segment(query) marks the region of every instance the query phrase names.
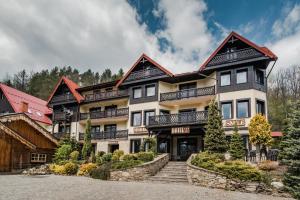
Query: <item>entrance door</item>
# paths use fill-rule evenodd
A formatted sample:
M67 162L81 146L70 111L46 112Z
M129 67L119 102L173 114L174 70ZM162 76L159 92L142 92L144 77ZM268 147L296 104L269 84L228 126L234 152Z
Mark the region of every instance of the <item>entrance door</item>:
M158 153L170 153L170 139L168 138L158 138Z
M184 161L187 160L192 153L196 153L197 151L197 139L195 138L178 138L177 144L178 142L177 155L179 156L180 160Z
M117 106L118 105L114 105L110 106L105 106L105 109L106 117L112 117L116 116Z
M104 125L104 138L107 139L114 139L116 136L117 125L115 124L112 124L108 125Z

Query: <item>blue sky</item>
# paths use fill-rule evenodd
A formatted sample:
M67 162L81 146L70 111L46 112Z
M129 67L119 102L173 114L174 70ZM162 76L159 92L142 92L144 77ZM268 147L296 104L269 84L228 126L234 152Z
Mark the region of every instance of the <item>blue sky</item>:
M114 73L120 68L128 70L143 52L174 73L179 73L197 70L228 34L233 30L261 46L266 46L274 52L279 58L275 69L286 68L292 65L300 65L300 0L183 0L91 0L87 1L75 0L48 1L14 0L8 1L0 0L1 5L0 10L0 79L23 69L30 71L38 71L42 69L50 69L54 67L72 66L82 71L89 69L100 72L109 67Z

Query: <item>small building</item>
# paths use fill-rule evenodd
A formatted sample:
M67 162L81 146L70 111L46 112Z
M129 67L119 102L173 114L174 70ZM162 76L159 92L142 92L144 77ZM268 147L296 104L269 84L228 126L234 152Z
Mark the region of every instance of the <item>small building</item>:
M37 122L24 113L17 113L13 114L6 114L0 116L0 172L8 172L22 169L30 167L48 162L51 162L54 152L55 148L57 147L58 141L44 128Z

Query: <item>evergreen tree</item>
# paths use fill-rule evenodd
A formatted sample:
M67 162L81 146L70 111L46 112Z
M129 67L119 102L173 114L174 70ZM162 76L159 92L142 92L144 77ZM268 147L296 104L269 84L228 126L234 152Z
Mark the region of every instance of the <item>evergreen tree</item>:
M288 124L286 128L284 137L280 145L281 151L279 157L282 163L287 165L288 169L284 176L283 182L287 190L291 192L295 198L300 199L300 101L298 101L293 107L291 114L288 118Z
M268 146L272 143L271 130L271 126L268 122L265 116L264 116L260 114L256 114L250 121L249 128L249 138L251 143L256 145L257 149L257 154L261 155L260 154L260 151L263 145L264 146ZM261 160L261 159L259 155L259 160Z
M110 69L105 69L101 76L100 81L101 83L106 82L108 82L112 80L112 73Z
M84 160L88 160L87 159L90 155L92 147L91 142L91 120L89 119L87 119L86 128L85 126L84 142L82 150L82 157Z
M229 151L232 159L235 160L240 160L244 159L245 154L243 142L242 138L238 131L238 127L236 123L234 125L233 134L231 138L230 147Z
M227 149L227 144L225 134L222 123L222 118L219 111L217 101L216 103L214 100L210 102L208 112L208 122L206 126L206 133L204 141L205 143L205 148L208 152L215 153L225 153Z

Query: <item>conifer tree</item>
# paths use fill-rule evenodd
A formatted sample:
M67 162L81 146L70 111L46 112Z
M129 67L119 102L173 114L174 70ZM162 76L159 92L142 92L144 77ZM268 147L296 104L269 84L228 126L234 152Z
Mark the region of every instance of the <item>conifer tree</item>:
M287 190L291 192L296 199L300 199L300 101L298 101L293 107L291 115L288 118L288 124L286 128L284 137L280 145L281 151L279 157L282 163L287 165L288 169L284 176L283 182Z
M229 151L232 159L235 160L239 160L244 159L245 154L243 142L242 138L238 131L238 127L236 123L234 125L233 134L231 138L230 147Z
M84 140L84 142L82 150L82 157L84 160L88 160L87 159L90 155L92 146L91 143L91 121L89 117L87 120L87 121L85 129Z
M227 150L227 144L225 134L222 123L222 118L219 111L217 102L216 101L212 100L209 105L208 114L208 121L206 127L206 132L204 140L205 148L208 152L213 153L225 153Z

